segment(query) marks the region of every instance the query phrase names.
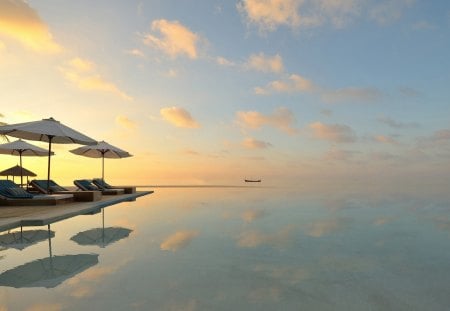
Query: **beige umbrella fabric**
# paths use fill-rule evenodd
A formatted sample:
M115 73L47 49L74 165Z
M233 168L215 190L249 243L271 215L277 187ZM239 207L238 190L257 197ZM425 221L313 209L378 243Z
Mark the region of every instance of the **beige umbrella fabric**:
M21 187L23 184L23 175L24 175L22 163L22 156L48 156L48 151L44 149L19 139L15 141L6 143L4 144L0 144L0 154L4 154L17 155L20 157L20 163L21 173L17 176L21 176ZM53 151L50 155L54 155Z
M75 154L93 158L102 158L102 178L104 181L104 159L107 158L116 159L129 157L133 156L127 152L104 141L101 141L94 145L84 146L69 151Z
M50 163L51 147L52 143L67 144L72 143L90 145L96 144L95 140L75 130L68 127L52 118L36 121L22 123L0 126L0 134L31 140L49 142L48 155L48 169L47 188L50 178Z

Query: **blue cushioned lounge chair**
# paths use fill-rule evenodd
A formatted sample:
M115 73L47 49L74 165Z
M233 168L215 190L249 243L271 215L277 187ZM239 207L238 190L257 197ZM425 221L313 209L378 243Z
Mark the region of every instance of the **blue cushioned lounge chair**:
M54 205L62 203L73 202L73 194L46 195L34 195L28 192L16 184L12 181L8 180L0 180L0 205L11 205L15 206L28 205Z
M49 187L47 191L47 180L32 180L30 183L31 186L38 191L43 194L72 194L75 201L83 201L88 202L93 201L97 201L101 199L102 195L100 191L82 191L70 190L59 185L55 182L53 180L49 180Z
M124 194L124 189L101 189L90 181L90 180L85 179L82 179L78 180L74 180L74 183L80 190L85 191L101 191L103 195L113 195Z
M92 181L97 187L103 190L108 189L123 189L125 194L129 194L137 192L136 191L136 187L134 186L112 186L105 181L104 179L100 178L94 178Z

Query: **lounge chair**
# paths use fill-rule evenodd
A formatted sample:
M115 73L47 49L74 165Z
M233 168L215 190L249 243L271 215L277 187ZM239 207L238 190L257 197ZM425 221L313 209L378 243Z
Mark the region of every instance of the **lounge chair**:
M78 180L74 180L74 183L80 190L85 191L101 191L103 195L115 195L124 194L124 190L122 189L103 189L103 190L98 187L90 181L86 179L82 179Z
M72 202L74 199L73 194L42 195L34 195L28 192L13 182L9 180L0 180L0 205L15 206L45 205L56 205L58 204Z
M102 196L101 191L73 191L60 186L55 182L53 180L49 180L49 186L47 192L47 180L32 180L30 183L31 186L39 192L43 194L71 194L74 196L74 200L77 201L89 202L96 201L100 200Z
M103 190L106 189L123 189L125 194L131 194L136 192L136 187L134 186L112 186L106 182L101 178L94 178L92 181L97 187Z

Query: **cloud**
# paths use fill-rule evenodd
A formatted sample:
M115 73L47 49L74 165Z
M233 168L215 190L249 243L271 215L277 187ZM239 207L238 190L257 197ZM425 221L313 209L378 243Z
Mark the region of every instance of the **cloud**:
M346 161L351 159L357 152L348 150L346 150L338 149L334 147L332 148L326 152L325 157L326 160L339 161Z
M278 25L284 25L292 27L297 27L300 23L300 17L297 11L301 1L295 0L243 0L238 3L237 7L241 14L245 15L245 16L250 23L255 23L263 30L270 30L272 31L276 29Z
M344 88L333 90L329 90L321 92L321 97L323 101L328 103L347 102L372 102L378 100L382 97L382 93L378 90L374 88L372 88L346 87L348 88Z
M399 19L407 8L412 6L415 2L415 0L387 0L375 2L375 5L369 9L369 17L376 22L381 25L386 25L391 23Z
M118 115L115 120L116 124L117 124L126 129L130 130L134 130L137 128L137 124L133 121L131 120L127 117L122 115Z
M167 237L160 245L161 250L173 251L173 252L183 248L187 246L194 238L198 236L199 232L197 231L179 231Z
M247 138L242 142L242 146L248 149L266 149L272 147L272 145L271 143L258 140L257 140L253 138Z
M433 24L425 20L422 20L412 25L412 28L415 30L431 30L436 29L436 26Z
M250 56L245 66L250 69L263 72L268 72L279 73L283 72L284 68L282 57L278 53L274 56L270 57L263 54L265 53L261 53L257 54L254 54Z
M271 82L264 87L256 87L254 90L257 95L268 95L274 93L280 93L305 92L309 92L317 90L317 88L312 81L309 80L302 76L296 74L292 74L286 79L279 80L275 80Z
M145 57L145 56L144 52L138 49L130 49L132 50L127 50L126 53L133 56L137 57L141 57L141 58Z
M313 132L313 136L319 139L339 143L348 143L356 141L356 136L352 128L346 125L338 124L324 124L320 122L315 122L308 125Z
M294 115L289 109L284 107L280 107L274 111L272 115L265 115L259 112L255 111L237 111L237 121L241 126L252 129L258 129L264 126L271 126L285 132L289 134L294 134L298 131L293 126L295 119Z
M27 2L19 0L9 0L5 1L0 1L0 35L17 41L25 47L35 52L54 54L62 51L62 47L54 41L48 27L40 18L36 11L29 6Z
M350 102L373 102L380 99L382 97L382 93L378 89L369 87L349 87L338 89L328 89L325 87L318 85L311 80L303 76L296 74L291 74L290 76L269 82L266 86L258 86L254 88L254 93L257 95L270 95L276 93L306 93L310 92L320 96L323 101L327 103Z
M439 130L435 132L434 132L430 139L435 142L446 141L450 141L450 129L441 129L443 130Z
M234 62L223 57L219 57L221 56L215 58L216 62L216 63L222 66L227 66L231 67L237 65Z
M63 305L59 303L43 303L41 304L36 304L29 307L24 310L26 311L56 311L63 310ZM1 311L1 307L0 309Z
M393 138L388 136L382 135L376 135L374 138L375 141L378 142L388 144L399 145L399 142Z
M354 0L240 0L237 5L237 9L246 20L250 24L256 25L261 32L272 31L276 30L280 26L285 26L294 29L302 29L319 27L326 25L330 25L335 28L343 28L358 18L367 17L381 25L390 23L400 18L404 10L412 6L415 0L392 0L376 1Z
M163 118L163 119L176 126L176 127L189 128L199 128L200 124L195 120L193 118L189 112L183 108L177 107L170 107L166 108L161 108L160 113Z
M84 59L78 58L74 58L65 65L59 68L60 71L63 75L66 80L72 83L76 86L81 90L90 91L99 91L113 94L120 97L125 100L132 100L133 98L124 92L119 89L116 85L106 80L99 75L95 70L95 65L91 62Z
M159 32L162 36L158 37L151 34L146 34L143 41L146 45L154 47L174 58L181 55L187 56L192 59L196 59L198 57L197 44L199 40L199 36L191 31L186 27L182 25L177 21L170 21L163 19L152 21L151 29L155 32Z
M402 122L391 119L393 118L385 117L379 117L377 120L381 123L385 124L392 128L399 129L414 128L418 128L420 125L418 123L414 122Z

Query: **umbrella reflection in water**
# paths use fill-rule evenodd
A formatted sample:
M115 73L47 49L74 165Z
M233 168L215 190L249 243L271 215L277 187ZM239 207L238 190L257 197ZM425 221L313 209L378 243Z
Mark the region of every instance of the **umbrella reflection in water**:
M66 280L97 264L98 264L98 254L82 254L72 255L54 256L52 255L50 225L48 225L49 254L49 258L38 259L6 271L0 274L0 286L7 286L16 288L33 287L37 287L54 288Z
M103 248L108 245L125 238L127 238L132 231L131 229L119 227L109 227L105 228L104 223L104 209L102 209L102 228L95 228L85 231L79 232L70 239L81 245L95 245L99 246Z
M55 235L54 231L40 230L29 230L23 231L21 227L21 231L17 231L5 233L0 236L0 247L6 248L13 248L18 250L22 250L27 247L46 240L50 237L52 239Z

